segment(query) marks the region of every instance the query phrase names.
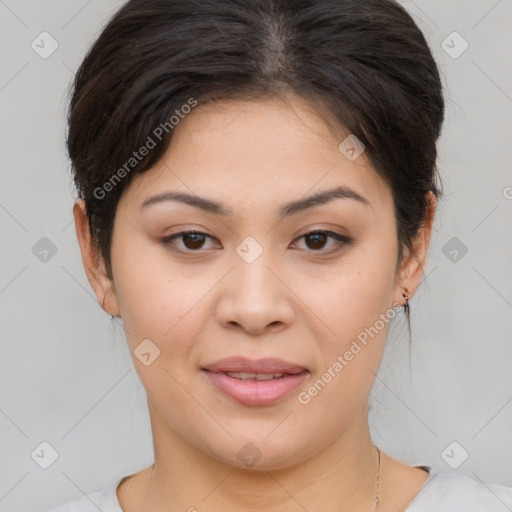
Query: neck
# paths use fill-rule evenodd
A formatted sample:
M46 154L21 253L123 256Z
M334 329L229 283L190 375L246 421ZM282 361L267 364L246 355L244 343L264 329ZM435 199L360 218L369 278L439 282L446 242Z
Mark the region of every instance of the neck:
M175 431L170 428L149 404L155 451L155 463L148 472L141 501L145 509L157 512L161 511L188 510L238 512L249 512L265 510L269 512L290 512L298 509L313 510L318 509L318 497L322 496L322 510L355 510L363 512L374 511L378 464L377 452L369 434L366 405L356 419L320 453L289 467L279 467L276 460L274 465L267 463L266 469L248 468L238 468L207 454L186 441Z

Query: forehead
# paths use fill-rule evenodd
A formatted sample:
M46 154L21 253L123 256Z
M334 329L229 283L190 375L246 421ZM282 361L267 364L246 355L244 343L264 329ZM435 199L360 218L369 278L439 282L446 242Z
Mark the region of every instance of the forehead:
M387 186L371 165L364 151L356 160L352 161L339 149L339 144L350 134L340 127L339 134L333 135L318 113L296 96L259 101L221 101L198 105L175 126L171 143L166 153L155 167L136 177L127 191L130 198L141 204L151 194L169 189L213 197L233 205L239 201L260 200L260 204L281 203L342 185L352 188L368 199L376 212L390 207L391 196Z

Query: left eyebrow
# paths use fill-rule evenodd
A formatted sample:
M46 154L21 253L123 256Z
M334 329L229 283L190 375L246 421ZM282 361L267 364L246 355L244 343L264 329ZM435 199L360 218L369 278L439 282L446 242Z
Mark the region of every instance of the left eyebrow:
M294 201L285 204L279 209L280 216L288 216L316 206L328 203L336 199L350 199L355 200L366 206L372 206L369 200L352 189L345 186L341 186L330 190L322 191L316 194Z
M336 199L351 199L357 201L366 206L372 206L369 200L352 189L345 186L341 186L336 188L320 192L316 194L297 200L286 203L279 208L279 216L289 216L313 207L328 203ZM153 196L147 199L142 203L141 208L142 209L150 205L166 201L178 201L200 209L206 212L224 216L233 216L233 210L222 203L214 200L189 194L184 192L174 192L170 191Z

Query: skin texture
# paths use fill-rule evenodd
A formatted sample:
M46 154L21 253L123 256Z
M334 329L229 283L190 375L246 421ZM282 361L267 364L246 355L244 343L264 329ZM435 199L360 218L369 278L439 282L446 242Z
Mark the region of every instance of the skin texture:
M337 147L347 134L334 135L309 106L294 96L260 102L221 102L199 106L177 125L169 151L155 167L134 179L119 201L112 240L113 282L106 277L105 266L91 242L82 200L74 208L76 230L88 279L105 311L121 316L136 370L147 393L156 463L123 481L117 492L123 510L179 510L272 511L318 510L320 497L322 510L372 510L378 463L368 428L367 400L383 354L389 323L306 405L299 403L297 393L308 389L350 346L354 339L394 305L404 304L402 294L407 287L410 301L422 278L436 205L431 193L428 221L414 242L416 258L405 252L402 268L395 275L398 247L391 191L370 165L364 153L352 162ZM310 369L307 380L298 390L274 405L252 406L240 404L214 390L200 367L232 354L255 358L275 356ZM400 510L417 494L428 474L381 453L379 511ZM351 199L338 199L280 219L277 211L282 204L341 185L349 186L370 201L369 207ZM172 189L220 201L233 210L232 218L216 215L179 202L163 202L141 209L141 204L152 195ZM160 356L147 367L132 353L143 339L150 339L160 350ZM250 235L264 250L250 265L235 250ZM339 245L334 238L316 240L302 236L315 229L329 230L353 238L353 243ZM257 447L262 458L250 469L236 455L248 441ZM208 234L203 243L181 237L166 246L163 237L193 229Z

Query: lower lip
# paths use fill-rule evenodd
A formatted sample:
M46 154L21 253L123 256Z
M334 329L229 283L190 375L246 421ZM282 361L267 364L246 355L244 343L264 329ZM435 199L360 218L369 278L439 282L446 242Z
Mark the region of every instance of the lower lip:
M241 403L249 405L267 405L275 403L287 396L301 384L307 376L308 372L285 376L280 378L264 381L245 381L231 377L223 373L219 373L203 370L214 386L220 391Z

